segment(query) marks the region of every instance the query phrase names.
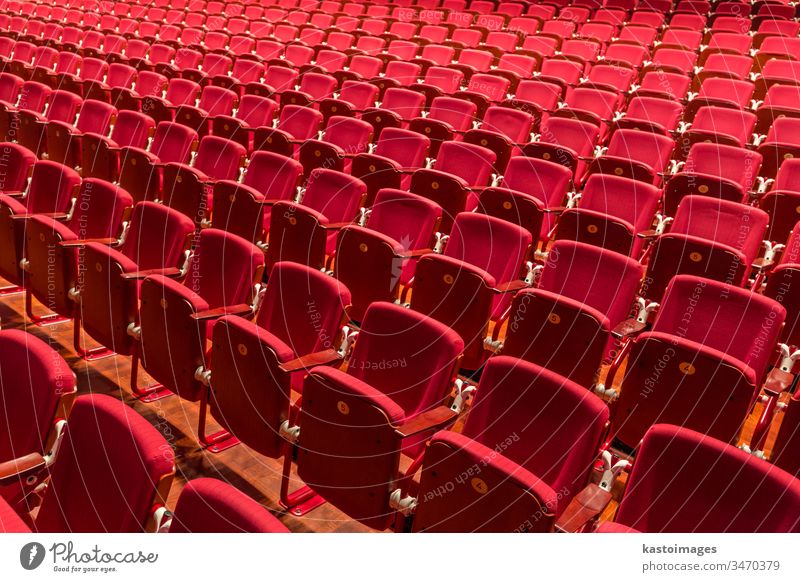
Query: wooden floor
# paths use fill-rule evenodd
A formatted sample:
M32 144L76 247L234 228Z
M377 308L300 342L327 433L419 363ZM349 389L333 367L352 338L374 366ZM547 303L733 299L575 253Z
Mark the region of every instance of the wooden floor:
M46 341L64 357L77 375L79 394L100 393L112 395L123 400L152 423L173 448L176 456L177 472L168 500L168 506L173 509L178 496L187 481L201 476L218 478L230 483L271 510L293 532L355 532L372 531L349 518L327 503L299 518L281 511L278 502L282 461L263 457L242 444L217 454L208 453L199 446L196 435L199 405L174 396L148 404L141 403L132 396L129 388L130 358L125 356L115 356L88 363L77 357L72 344L73 325L69 321L45 327L39 327L28 323L24 314L24 294L17 294L0 298L0 320L3 329L24 329ZM746 442L754 427L761 409L759 404L747 420L743 434ZM603 520L612 519L617 505L615 500L603 514ZM624 486L624 477L615 488L615 498L618 498ZM777 433L774 425L767 442L768 451ZM43 308L34 302L36 314ZM293 489L303 484L298 481L293 484ZM139 381L144 384L147 375ZM215 430L213 423L208 429ZM622 378L622 371L616 377Z

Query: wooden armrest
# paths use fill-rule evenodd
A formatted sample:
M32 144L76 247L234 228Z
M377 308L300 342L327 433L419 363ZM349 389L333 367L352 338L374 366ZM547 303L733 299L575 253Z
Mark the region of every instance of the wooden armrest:
M181 274L180 269L172 267L171 268L157 269L152 269L135 272L125 273L121 275L123 279L128 280L144 279L145 278L152 275L161 275L167 277L176 277Z
M200 321L215 319L228 315L238 315L243 316L252 312L251 306L246 304L238 304L231 306L225 306L193 313L191 317L195 320Z
M315 366L331 364L342 360L341 356L335 349L330 349L308 354L300 357L280 365L279 368L283 371L289 373L311 368Z
M95 243L107 245L111 245L114 243L119 242L117 238L110 237L108 238L104 238L84 239L74 240L60 241L60 246L65 247L82 247L90 243Z
M617 339L623 339L623 338L639 334L646 327L646 323L643 323L633 318L628 318L617 325L612 331L612 335Z
M397 256L400 258L416 258L432 253L434 249L428 248L420 248L422 249L417 249L406 251Z
M752 268L757 271L767 271L771 269L774 265L774 260L768 260L763 257L759 257L754 260L752 264Z
M514 280L498 285L495 290L499 293L510 293L518 291L524 288L529 287L529 284L522 280Z
M649 230L642 231L636 234L639 238L648 239L653 239L658 237L659 235L657 231L653 229L649 229Z
M794 379L794 375L789 372L784 371L778 368L773 368L768 375L765 381L764 386L765 392L775 395L779 395L789 389Z
M353 222L341 222L337 223L330 223L326 225L323 226L324 229L329 230L338 230L347 226L354 224Z
M23 214L11 215L12 219L19 220L25 220L31 218L35 216L46 218L52 218L56 220L63 220L68 218L70 216L66 213L36 213L34 214Z
M45 468L46 464L45 460L40 453L31 453L27 455L1 463L0 464L0 486L8 486L25 479L30 476L38 473Z
M446 406L439 406L437 408L423 412L395 429L402 439L425 432L436 430L443 428L454 421L458 417L458 413Z
M560 214L568 210L568 208L563 206L557 206L559 207L546 208L544 209L544 213L553 214Z
M601 488L595 484L590 484L577 495L572 500L556 522L556 530L573 533L582 531L589 522L597 518L607 506L612 498L612 493Z
M3 191L2 194L13 198L20 198L25 196L27 192L23 191Z

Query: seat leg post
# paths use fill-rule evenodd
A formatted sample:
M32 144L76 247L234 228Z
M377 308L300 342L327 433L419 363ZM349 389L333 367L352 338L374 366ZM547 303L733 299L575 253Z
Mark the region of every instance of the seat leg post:
M314 492L310 487L305 486L291 492L289 491L292 460L292 454L294 446L290 443L286 443L284 447L284 460L281 480L280 499L280 505L290 513L295 516L299 517L324 504L325 500Z
M138 387L139 355L139 347L137 344L133 349L131 364L130 387L133 394L140 402L149 403L174 395L174 393L158 383L145 387Z
M44 316L38 316L33 313L33 297L32 293L29 289L25 289L25 307L26 313L30 321L36 326L41 327L58 324L69 321L69 318L56 313L52 313Z
M198 438L202 447L212 453L218 453L237 445L241 442L227 430L221 430L210 435L206 434L208 410L208 399L210 395L211 387L206 387L201 398L198 425Z
M79 310L80 308L76 305L73 318L73 343L76 354L84 361L93 361L116 355L115 352L103 346L87 350L83 346L81 340L81 322Z

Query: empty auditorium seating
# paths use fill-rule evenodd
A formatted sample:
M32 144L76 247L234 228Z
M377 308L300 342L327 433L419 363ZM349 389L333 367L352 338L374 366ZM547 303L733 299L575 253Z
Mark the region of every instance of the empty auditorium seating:
M668 424L658 424L647 431L641 444L622 500L613 521L600 525L597 532L620 532L633 531L655 533L681 532L712 533L757 532L796 532L800 526L795 507L800 506L800 482L784 471L761 460L752 457L730 445L695 431ZM688 464L707 468L702 473L690 473L680 469ZM782 499L778 507L769 500L777 496ZM741 483L743 487L731 487L733 481Z
M501 356L488 361L479 383L467 422L462 432L440 431L433 436L424 456L420 484L413 513L413 530L433 532L509 532L516 531L549 532L554 521L568 505L573 495L583 487L589 466L593 463L608 419L608 410L601 401L583 388L556 374L533 364ZM454 483L454 490L438 497L433 492L448 482ZM481 469L465 479L455 479L475 464Z

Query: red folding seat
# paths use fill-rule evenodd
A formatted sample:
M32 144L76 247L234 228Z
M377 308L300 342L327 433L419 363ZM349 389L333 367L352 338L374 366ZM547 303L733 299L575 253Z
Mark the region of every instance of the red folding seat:
M778 242L786 241L800 217L800 170L800 161L793 159L786 159L780 166L770 189L761 195L758 201L758 206L769 214L770 222L767 240Z
M210 84L221 87L232 89L239 94L250 93L252 88L257 87L261 89L261 79L265 76L266 70L264 65L256 61L249 58L236 58L233 64L229 75L227 74L217 75L211 78Z
M744 10L740 9L735 13L725 11L718 6L715 10L715 15L713 19L710 23L709 32L713 35L719 31L735 33L746 35L750 32L752 19L748 18L749 14L745 14ZM748 9L752 8L748 6Z
M798 39L794 37L772 37L764 39L756 53L756 69L763 69L768 62L774 59L785 59L794 60L799 46Z
M656 71L648 71L643 74L641 82L635 93L636 96L648 96L676 101L682 101L687 94L690 87L691 81L690 77L686 75L672 72Z
M0 503L8 502L13 506L24 505L24 497L40 484L41 471L55 460L55 444L64 430L73 399L77 390L76 378L63 358L43 341L20 330L4 330L0 334L0 385L2 392L0 411L6 420L6 428L0 436L0 463L12 471L4 471L3 485L0 489ZM0 533L4 528L3 517L0 517Z
M128 193L110 183L88 177L82 183L72 210L68 216L33 215L26 221L24 257L19 264L25 273L26 313L34 324L56 323L72 317L75 305L70 296L70 291L76 287L79 278L77 254L72 242L93 239L108 244L117 243L123 232L123 224L134 202ZM37 316L33 310L32 298L37 299L50 313L44 316Z
M81 134L81 156L79 164L82 175L97 178L108 181L114 181L119 175L120 162L119 155L119 149L126 147L145 148L155 129L155 123L151 118L141 113L130 111L120 111L117 116L109 137L106 132L101 133L88 131Z
M441 231L445 233L449 232L457 213L473 210L477 205L478 199L476 191L489 185L496 170L495 166L496 156L491 150L475 144L453 141L441 143L435 162L432 167L416 170L412 176L410 190L438 203L443 209Z
M569 88L565 101L566 106L550 113L554 117L566 117L588 122L598 126L600 141L604 140L607 133L608 123L613 119L619 98L616 93L585 87Z
M163 527L170 533L288 533L288 529L264 507L234 487L222 481L208 478L197 478L187 483L180 495L170 519Z
M694 52L698 51L703 41L703 35L701 31L681 28L668 27L661 35L661 42L659 46L663 48L686 50Z
M768 217L767 212L738 203L705 196L688 196L683 198L668 231L657 238L651 251L646 284L643 288L643 294L654 301L658 301L672 277L678 274L690 274L726 282L732 285L744 285L748 279L753 263L757 257L766 232Z
M20 145L9 142L0 142L2 145L2 154L0 154L0 161L7 169L4 173L0 174L0 194L14 196L18 196L24 193L28 186L28 179L31 175L34 163L36 162L36 157L33 153Z
M375 137L379 139L382 128L389 127L405 128L410 120L420 116L426 101L425 95L413 90L390 87L385 91L379 108L371 108L364 111L361 117L375 128Z
M774 59L767 62L762 69L761 75L756 81L756 87L755 98L760 99L764 97L771 86L776 85L788 85L795 86L800 85L800 63L792 60Z
M518 54L512 54L504 53L499 59L495 68L491 70L492 74L501 76L509 80L510 84L509 89L510 92L516 92L520 82L531 78L540 65L539 61L535 57Z
M131 389L136 396L145 401L152 401L174 393L188 400L200 400L203 386L195 376L196 369L204 364L205 346L213 321L224 315L253 314L254 284L262 278L264 255L257 247L235 235L214 229L205 229L200 232L182 283L175 281L167 275L149 274L141 284L141 303L137 325L128 330L138 342L133 346L131 374ZM158 384L145 387L138 386L139 363ZM174 337L177 332L184 340L176 344Z
M312 496L316 494L353 518L370 527L383 530L391 525L395 516L390 506L391 488L385 485L398 479L401 452L419 443L430 433L452 422L455 413L441 406L451 387L464 343L452 330L428 317L389 303L374 303L367 311L345 373L329 366L318 366L311 371L303 384L303 405L290 416L297 426L289 426L293 440L302 438L303 445L297 449L297 474L309 487L292 493L288 492L291 448L287 448L287 460L282 489L282 503L298 513L320 504ZM379 439L361 438L368 434L381 434ZM414 366L406 363L413 353Z
M241 144L216 136L209 135L200 139L197 153L188 164L180 161L175 161L164 164L162 172L162 189L160 198L165 204L182 212L188 216L195 219L198 224L207 221L212 210L212 200L207 191L216 180L233 180L237 179L246 159L247 151Z
M673 216L681 199L689 194L698 194L721 198L738 202L745 202L759 173L762 159L759 153L743 148L713 143L693 143L685 164L679 173L672 176L666 184L664 196L664 212L669 216Z
M573 86L578 84L583 74L583 67L579 64L568 60L552 59L546 59L543 63L540 71L541 73L537 80L543 81L557 85L562 88L562 94L566 93L567 87Z
M352 304L349 314L352 320L361 321L368 306L375 301L398 301L400 285L407 286L414 276L416 259L423 254L431 252L435 232L441 218L441 208L433 202L417 195L390 188L384 188L378 192L364 226L348 225L340 230L337 239L334 275L352 292Z
M623 446L634 447L652 424L660 422L675 423L730 443L734 443L759 391L768 365L773 358L775 344L785 317L785 309L776 301L731 285L689 275L680 275L671 280L651 330L636 337L631 344L630 359L636 366L629 366L621 385L617 413L612 421L612 433ZM661 374L655 375L651 372L659 359L667 363L660 365Z
M560 54L557 59L566 59L572 62L580 65L583 72L588 72L592 64L596 61L601 49L600 43L587 39L576 39L572 40L565 40L562 44Z
M622 23L610 23L602 21L595 21L594 19L590 22L584 23L580 28L577 34L580 38L603 44L609 43L618 33L618 24Z
M355 220L366 198L366 185L360 180L343 173L324 168L316 168L310 173L305 190L297 203L286 201L275 202L272 210L269 229L270 237L267 252L267 263L269 269L278 261L289 260L317 268L324 267L326 255L330 255L335 251L336 230Z
M605 64L611 64L636 69L641 69L650 58L650 50L642 46L631 44L617 42L608 46L603 55Z
M797 532L800 527L796 514L800 505L800 483L786 472L725 443L698 432L667 424L658 424L648 430L639 448L631 475L627 479L626 490L613 522L605 522L596 529L601 533L618 531L657 533L697 532L702 533L743 533L747 532L780 533ZM684 470L688 463L692 466L707 468L699 474ZM770 500L781 499L779 506ZM751 511L741 511L746 506Z
M229 21L228 28L228 32L232 35L229 40L229 45L227 49L230 54L235 57L245 56L249 57L254 54L256 43L255 39L245 34L236 34L235 30L231 25L231 21ZM244 26L241 32L245 32Z
M752 45L752 38L749 34L741 33L716 32L711 34L708 44L701 54L698 63L702 66L712 54L746 55L749 55Z
M74 245L82 251L81 264L83 270L78 286L69 293L77 303L74 325L74 347L78 355L87 360L95 359L116 353L127 355L132 353L133 339L127 332L129 327L137 323L140 281L150 274L177 275L185 260L184 253L189 250L190 236L194 231L194 225L188 217L161 204L146 201L136 204L131 215L127 231L121 245L109 245L100 240L74 241ZM86 349L81 343L81 329L101 346L93 349ZM160 236L149 236L157 231Z
M348 57L345 53L334 50L324 49L318 52L316 56L312 67L306 70L311 70L315 72L331 74L344 69L348 61Z
M18 142L38 155L46 151L45 128L48 123L58 121L72 124L75 120L78 109L82 102L81 98L70 92L57 90L52 92L45 113L41 114L28 109L18 109L17 114L19 121L19 133Z
M800 129L800 118L794 118L782 117L775 120L763 142L758 146L757 151L763 156L763 163L761 167L761 175L770 178L775 177L783 161L800 156L800 141L797 136Z
M773 85L768 90L763 100L755 111L758 118L755 129L755 133L761 135L765 135L776 120L784 117L793 118L800 118L800 85L796 86L786 85Z
M421 73L421 69L420 65L408 62L400 61L391 61L387 63L383 76L372 81L379 87L381 99L388 88L403 88L409 86L418 82Z
M374 84L362 81L350 80L345 80L337 96L325 99L319 102L319 109L326 120L335 115L342 115L351 117L355 117L359 113L369 108L374 108L376 104L379 92L378 87Z
M5 109L14 107L18 100L24 83L22 79L8 73L0 73L0 102Z
M103 95L99 89L108 74L109 64L102 60L89 57L82 59L80 65L80 70L76 72L59 74L54 82L58 88L71 91L85 98L93 98L90 91ZM98 85L98 89L94 89L93 85Z
M316 136L321 129L323 116L320 112L312 108L293 105L286 105L281 110L277 126L273 128L264 127L255 129L253 140L253 149L261 149L278 153L293 158L295 151L295 145Z
M413 516L412 530L416 532L551 532L555 520L563 513L576 493L584 487L587 473L594 460L608 420L608 409L599 399L571 381L536 365L500 355L490 360L484 370L462 434L443 430L435 434L425 452ZM479 476L463 479L458 475L474 466L480 466ZM519 438L498 452L508 434L508 430ZM450 488L448 495L438 496L432 493L442 486ZM556 423L551 420L556 418L564 420Z
M180 76L202 84L206 84L216 77L221 76L227 76L231 70L233 61L231 57L226 55L209 52L204 55L198 67L186 67L180 72Z
M532 242L531 233L519 226L485 214L464 212L457 215L441 255L430 253L419 258L412 283L411 308L440 321L458 333L465 342L465 350L462 367L468 370L476 370L481 366L488 355L484 349L484 341L488 324L500 320L510 301L509 293L527 285L521 279Z
M676 130L683 113L683 106L679 102L648 96L639 96L638 94L630 100L623 117L615 121L612 129L630 129L642 131L647 131L663 135L669 135Z
M621 42L631 43L640 45L644 47L652 47L658 33L658 29L648 26L632 24L627 24L621 28L617 40Z
M364 80L377 79L384 68L384 64L382 60L376 57L362 54L356 54L351 57L348 67L346 71L339 71L335 76L342 81L342 86L349 80Z
M526 145L522 149L524 155L554 162L566 166L572 171L574 183L581 183L587 168L586 160L591 158L599 137L599 127L595 124L582 120L557 117L553 117L545 120L541 125L539 139Z
M632 258L585 243L558 239L551 247L535 288L519 291L498 326L508 320L508 329L504 341L493 346L505 355L523 359L545 367L587 388L595 384L600 364L614 345L614 334L630 313L643 272L642 266ZM500 326L494 333L493 339L497 339Z
M581 83L581 87L588 87L600 90L616 92L621 96L628 93L636 75L632 69L623 66L598 64L593 66L585 81Z
M201 91L199 100L195 106L194 101L179 105L175 111L175 122L188 126L196 130L200 136L208 135L210 131L211 119L220 115L231 115L238 105L238 95L233 91L212 85L207 85Z
M75 126L69 122L54 120L48 122L45 129L46 149L50 160L73 167L79 167L82 159L83 134L90 133L104 135L108 132L109 126L115 122L117 111L114 107L101 101L87 100L82 103Z
M685 12L676 11L672 16L669 23L670 26L685 28L692 30L698 30L703 31L706 27L706 17L695 11L683 11Z
M456 97L473 101L478 107L478 116L482 117L490 105L503 102L507 99L511 84L507 78L490 73L479 73L472 76L464 90L456 93Z
M625 177L606 174L593 174L587 180L581 192L579 206L568 208L559 216L555 235L555 239L567 239L595 245L615 252L637 258L641 255L644 239L637 235L650 229L656 211L660 201L661 192L657 187Z
M520 145L529 142L535 119L532 115L521 110L507 107L492 106L487 109L478 128L467 131L463 137L464 142L475 144L487 148L495 153L496 158L495 165L498 173L503 173L512 155L518 155Z
M747 79L752 68L754 59L749 56L743 55L716 53L710 55L706 60L701 70L694 76L693 87L697 90L705 79L712 77L719 77L737 79Z
M161 122L156 126L156 130L148 149L129 146L122 147L119 152L120 167L118 183L133 196L136 201L157 199L161 193L162 165L171 162L188 163L197 147L198 139L197 133L190 128L171 122Z
M655 71L662 71L681 74L682 75L692 75L697 61L697 54L691 50L665 47L659 48L653 53L652 63L645 68L646 72Z
M534 57L541 61L547 57L554 56L560 45L560 40L548 37L539 36L537 33L533 35L529 35L523 40L522 49L524 53Z
M211 131L214 135L235 141L241 144L250 152L254 150L253 136L256 129L271 127L278 107L276 102L266 97L248 94L242 96L239 102L234 115L218 114L211 119Z
M675 143L672 138L662 134L632 129L619 129L612 134L607 148L602 155L594 159L589 166L589 174L602 173L628 177L651 184L660 185L665 171L675 147Z
M152 528L155 510L164 504L175 472L173 452L162 435L147 421L120 401L107 395L92 394L78 397L75 402L57 459L50 469L50 479L42 494L42 502L32 522L34 531L56 533L94 533L101 532L136 533ZM107 483L125 483L124 487L115 486L109 487Z
M66 76L74 76L78 71L81 66L82 61L81 57L71 52L59 52L52 67L38 67L33 70L32 76L32 80L42 82L54 88L60 88L60 81Z
M280 200L291 201L295 198L303 171L299 162L275 153L257 150L251 157L241 182L230 180L219 180L213 185L214 209L211 222L212 227L227 231L258 244L263 242L269 229L271 210L271 205Z
M284 64L288 64L295 68L299 68L310 64L314 57L314 49L303 44L290 44L285 47L283 54Z
M542 30L539 34L543 36L550 36L557 39L564 39L571 38L574 34L576 30L576 23L573 21L562 19L558 19L556 20L549 20L543 23Z
M751 100L755 88L752 82L740 80L711 77L703 82L696 97L687 104L684 115L684 121L692 121L700 108L707 106L726 107L749 111Z
M409 129L430 138L431 142L430 156L434 157L438 154L439 148L443 142L459 139L460 135L472 127L477 111L477 105L471 101L452 97L442 96L434 99L430 106L426 117L418 117L409 123Z
M542 121L548 116L550 112L556 109L562 94L562 88L555 84L537 80L522 79L517 87L514 96L506 101L505 105L520 109L532 114L536 120L534 125L537 129Z
M325 74L309 72L301 76L299 86L297 90L286 90L281 93L279 101L282 107L289 105L299 105L307 107L313 106L321 100L332 97L333 93L338 86L338 82L335 77Z
M36 45L23 41L17 41L13 47L13 55L8 64L8 72L27 80L29 77L28 68L33 61L36 49Z
M371 152L358 154L352 158L351 174L360 179L367 185L366 207L370 207L378 191L383 188L406 189L410 184L412 173L423 166L430 150L431 140L418 132L389 127L384 129Z
M42 114L46 107L52 94L52 90L45 85L32 81L25 81L20 88L19 100L15 108L11 103L0 102L0 127L3 131L2 137L11 141L19 141L20 137L19 133L20 129L19 113L27 111L37 116Z
M294 89L297 83L298 77L298 72L291 68L285 66L269 65L265 71L263 86L259 87L260 84L254 83L247 87L247 92L252 94L264 96L271 96L276 93L280 94L284 91L289 91Z
M304 168L304 172L307 176L315 168L322 167L350 173L353 156L367 152L372 141L373 127L367 122L350 117L342 116L334 116L329 118L325 129L320 139L310 139L299 145L298 158Z
M800 420L800 403L800 397L796 391L786 406L782 421L772 448L770 459L774 464L796 477L800 476L800 455L798 455L798 440Z
M452 68L440 66L431 66L426 69L424 78L422 82L410 86L409 88L423 93L426 97L426 102L428 106L435 97L455 93L461 88L464 78L464 74L459 70Z
M151 116L157 123L174 120L174 110L183 105L194 106L201 91L200 85L187 79L177 78L171 78L168 83L163 97L159 94L144 95L141 99L141 111ZM141 74L138 81L141 81Z
M781 37L787 39L796 37L800 31L800 24L791 20L787 20L765 17L756 17L753 24L757 28L754 34L753 39L754 47L758 49L768 38ZM770 3L763 5L774 8L778 5ZM787 6L786 9L792 11L791 7Z

